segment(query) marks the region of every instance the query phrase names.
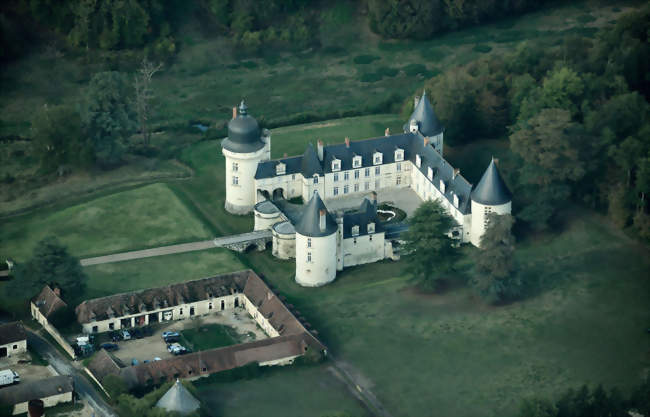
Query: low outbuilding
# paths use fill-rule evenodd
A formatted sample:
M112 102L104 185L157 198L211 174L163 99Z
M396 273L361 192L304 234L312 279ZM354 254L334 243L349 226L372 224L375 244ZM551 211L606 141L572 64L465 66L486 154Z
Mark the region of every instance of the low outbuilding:
M0 358L9 357L17 354L24 353L27 351L26 333L21 322L13 322L0 325Z
M60 403L64 403L73 401L74 384L72 377L63 375L32 382L23 382L17 385L12 386L0 389L0 403L13 406L13 415L28 413L28 401L39 399L43 401L44 407L52 407Z

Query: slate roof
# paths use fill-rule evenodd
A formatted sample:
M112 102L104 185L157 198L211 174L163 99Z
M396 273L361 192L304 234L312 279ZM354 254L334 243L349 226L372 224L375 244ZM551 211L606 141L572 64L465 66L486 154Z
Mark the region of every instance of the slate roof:
M210 294L216 297L242 291L251 271L241 271L232 273L170 285L163 287L118 294L84 301L76 307L77 320L80 324L104 320L113 316L117 317L170 307L191 302L208 299Z
M336 221L327 210L325 205L319 195L317 191L315 191L312 197L303 210L302 215L299 221L295 226L296 232L303 236L318 237L328 236L336 232L338 228ZM325 210L325 228L321 230L320 223L320 214L321 210Z
M478 203L486 205L500 205L510 202L512 198L512 194L508 188L500 174L493 157L490 163L473 192L471 194L471 198Z
M170 389L162 396L156 404L156 407L162 408L170 412L176 412L182 415L188 414L199 408L200 408L200 402L182 385L178 379L177 379Z
M9 323L0 325L0 345L10 344L19 341L26 340L26 333L21 322L13 322Z
M67 307L67 305L47 284L41 291L38 295L31 300L36 306L39 310L46 318L62 307Z
M71 376L61 375L35 381L27 382L21 382L20 384L7 387L0 389L0 403L14 405L29 401L33 399L41 399L60 394L74 391L74 384Z
M100 349L92 358L87 367L96 378L101 381L108 375L118 375L121 369L126 366L118 359L110 353L103 349Z
M411 120L416 120L418 123L419 131L425 136L433 136L437 135L443 131L443 127L436 116L430 103L426 96L426 92L424 92L409 119L409 125Z
M242 99L237 117L231 119L228 123L228 137L222 141L222 147L233 152L248 153L256 151L260 149L265 145L261 138L261 132L258 123L252 116L248 115L248 108Z
M289 175L298 173L302 174L304 178L311 177L317 172L321 177L323 174L322 168L312 144L310 142L302 156L287 157L275 160L265 161L259 163L256 170L255 179L271 178L276 176L276 166L281 162L285 164L285 175Z
M273 230L280 234L284 234L295 235L295 229L292 223L288 221L284 221L284 222L277 223L272 226Z
M368 235L367 229L368 223L375 222L375 234L385 231L377 216L377 203L366 198L362 203L357 211L343 214L343 235L344 239L355 237L357 237L352 235L352 226L359 225L359 232L358 236Z

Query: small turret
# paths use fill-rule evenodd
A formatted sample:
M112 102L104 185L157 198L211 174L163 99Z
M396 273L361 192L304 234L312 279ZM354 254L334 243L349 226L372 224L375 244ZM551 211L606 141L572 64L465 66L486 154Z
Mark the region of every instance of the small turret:
M471 226L470 239L471 243L478 247L482 236L488 226L488 222L487 218L490 213L503 214L511 214L511 208L512 194L500 174L496 162L498 161L492 158L491 162L481 178L479 182L470 195L471 201Z

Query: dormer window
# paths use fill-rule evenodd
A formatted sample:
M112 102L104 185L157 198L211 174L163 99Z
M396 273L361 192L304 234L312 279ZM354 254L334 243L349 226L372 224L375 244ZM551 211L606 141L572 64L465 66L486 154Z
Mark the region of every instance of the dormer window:
M341 167L341 161L338 159L334 159L332 162L332 171L340 171Z
M431 167L428 167L427 172L427 176L430 181L432 181L433 177L433 171Z
M456 208L460 207L459 206L459 200L458 195L454 193L453 196L453 203Z
M369 222L367 227L368 233L374 233L375 231L375 223L373 222L370 223Z
M354 156L353 159L353 168L356 168L361 167L362 163L362 157L360 156Z
M403 161L404 157L404 150L402 149L396 149L394 159L395 157L395 161Z
M373 164L376 165L382 164L383 160L383 156L381 152L375 152L373 155Z
M284 175L286 172L286 164L285 164L281 162L276 165L276 175Z
M354 225L353 227L352 225L352 232L351 230L352 236L358 236L359 234L359 227L358 225Z
M415 133L418 131L418 124L417 120L413 119L410 122L409 126L410 128L410 132Z
M416 156L416 161L415 159L416 165L419 169L421 166L421 158L419 154L417 155Z
M318 184L319 180L319 177L316 173L313 177L313 184Z
M439 185L440 184L440 190L444 195L446 188L444 181L441 178Z

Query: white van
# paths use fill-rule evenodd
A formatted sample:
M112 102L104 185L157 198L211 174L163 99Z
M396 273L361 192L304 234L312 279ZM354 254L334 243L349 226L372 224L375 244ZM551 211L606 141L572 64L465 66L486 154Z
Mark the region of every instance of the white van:
M0 371L0 387L2 386L9 385L20 382L20 377L18 373L9 369L4 370Z

